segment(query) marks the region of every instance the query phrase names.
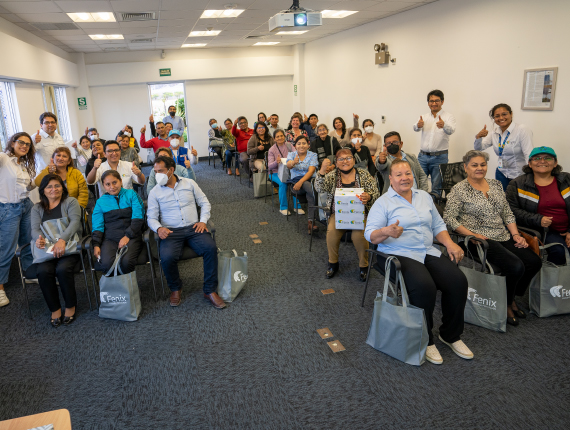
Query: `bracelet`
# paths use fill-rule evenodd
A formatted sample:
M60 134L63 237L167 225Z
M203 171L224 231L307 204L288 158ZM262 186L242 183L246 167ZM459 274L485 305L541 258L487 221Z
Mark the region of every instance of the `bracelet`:
M522 237L519 233L517 233L511 236L514 238L516 236Z

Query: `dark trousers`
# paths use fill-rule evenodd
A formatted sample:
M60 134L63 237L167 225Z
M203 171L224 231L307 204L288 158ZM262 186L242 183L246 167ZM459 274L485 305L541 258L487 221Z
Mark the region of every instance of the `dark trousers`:
M507 299L508 306L514 301L515 295L523 296L532 279L539 271L542 265L540 258L529 248L517 248L512 238L507 241L502 242L491 240L487 240L489 247L487 253L487 260L500 268L501 275L506 277ZM476 245L470 242L469 250L473 255L477 255Z
M127 250L121 259L119 266L123 274L128 274L135 270L136 264L142 248L143 244L141 237L130 239L127 245ZM112 266L116 257L116 254L118 250L118 242L106 239L105 239L101 245L101 261L100 263L102 272L106 274Z
M566 264L566 254L562 246L554 246L547 249L548 257L548 261L553 263L559 266ZM555 243L559 243L566 247L565 239L566 238L559 233L554 231L548 231L545 240L545 244Z
M503 190L506 192L507 187L511 180L512 179L507 178L497 167L495 175L495 179L500 181L503 187Z
M447 342L452 343L459 340L464 328L464 310L467 297L468 282L465 276L454 263L442 254L439 258L427 254L424 264L408 257L396 256L401 263L403 276L410 303L415 306L424 310L429 338L429 346L434 344L432 331L433 327L433 313L435 306L437 290L442 292L441 302L442 306L442 324L439 329L441 337ZM378 264L385 267L385 259L378 256Z
M192 226L178 228L172 228L172 233L165 239L160 241L160 255L162 267L169 287L171 291L179 291L182 287L182 283L179 275L178 262L182 255L184 245L188 246L199 256L203 257L204 280L203 291L206 295L217 291L218 283L218 264L217 247L209 232L196 233Z
M70 255L37 264L37 278L44 297L50 311L54 312L61 309L56 281L56 277L59 283L65 303L65 308L71 308L76 306L77 302L74 275L76 265L79 263L80 255Z

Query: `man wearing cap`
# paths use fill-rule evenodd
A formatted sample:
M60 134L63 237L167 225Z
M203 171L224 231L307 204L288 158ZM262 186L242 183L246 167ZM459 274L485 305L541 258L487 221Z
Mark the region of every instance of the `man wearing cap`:
M198 157L197 152L192 146L189 154L188 148L182 147L180 145L180 135L178 129L173 129L168 133L168 138L173 156L173 158L177 164L186 167L187 169L191 169L191 164L197 165L198 161Z
M528 164L522 168L524 174L511 181L507 188L507 199L516 219L517 225L534 229L540 232L547 228L545 243L560 243L570 248L570 174L562 171L562 166L558 165L556 152L550 147L543 146L534 148L530 154ZM557 265L564 265L566 260L564 247L554 246L547 249L549 261Z

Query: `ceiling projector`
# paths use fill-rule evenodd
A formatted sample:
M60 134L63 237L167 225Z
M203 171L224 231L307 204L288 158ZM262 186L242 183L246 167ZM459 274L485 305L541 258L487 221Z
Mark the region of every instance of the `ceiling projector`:
M299 0L294 0L292 6L287 10L282 11L273 16L269 21L269 31L272 32L278 30L282 31L297 30L296 27L305 27L318 26L322 25L322 16L320 12L309 10L299 6Z

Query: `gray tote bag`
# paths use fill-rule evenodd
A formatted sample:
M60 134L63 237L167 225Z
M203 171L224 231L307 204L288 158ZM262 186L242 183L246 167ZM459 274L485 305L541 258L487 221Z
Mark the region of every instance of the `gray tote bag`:
M120 268L120 261L129 247L125 246L117 252L114 263L105 276L102 276L100 280L100 298L99 317L124 321L136 321L141 311L141 306L139 290L135 271L128 274L123 274Z
M481 271L475 269L475 262L473 259L473 267L458 266L465 275L468 281L468 294L464 312L464 321L468 323L499 332L506 332L507 306L506 279L504 276L499 276L495 275L491 265L486 263L490 273L486 273L484 266ZM480 245L476 244L481 263L484 259L483 251ZM469 236L465 238L465 248L469 254L468 245L469 239L473 236Z
M33 238L31 242L31 247L34 264L41 263L54 259L53 252L49 252L55 243L60 239L64 232L69 227L69 222L68 218L59 218L45 221L40 224L40 228L44 236L46 242L45 247L41 249L36 247L35 242L37 238ZM66 243L64 256L75 254L78 254L77 247L79 240L79 236L76 232Z
M538 274L531 281L529 289L529 305L531 312L540 317L548 317L554 315L566 314L570 313L570 256L567 247L558 243L552 243L540 247L540 249L546 249L552 246L560 246L564 247L566 258L566 264L563 266L558 266L543 259L542 267Z
M257 172L253 173L253 182L254 198L264 197L270 195L269 190L272 192L273 187L272 183L267 181L267 172L265 171L263 172Z
M246 251L242 256L239 257L235 249L231 251L219 251L218 256L218 295L226 302L232 302L237 296L243 288L248 278L248 259Z
M278 170L277 174L279 179L282 183L286 183L290 178L290 172L289 168L280 161L278 165Z
M395 291L390 283L390 266L394 257L390 257L386 260L384 289L382 294L378 292L374 302L374 310L366 344L390 356L408 364L419 366L425 362L426 351L429 339L427 330L427 326L423 309L410 305L402 273L397 273ZM399 284L401 292L401 304L398 300L397 292ZM388 297L388 286L393 291L394 297Z

